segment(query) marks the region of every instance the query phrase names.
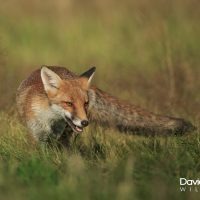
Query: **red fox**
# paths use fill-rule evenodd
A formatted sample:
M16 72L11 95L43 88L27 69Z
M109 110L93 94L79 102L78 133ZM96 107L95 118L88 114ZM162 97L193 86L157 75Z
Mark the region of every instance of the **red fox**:
M69 135L73 133L81 133L85 127L89 125L89 122L95 122L100 125L108 127L113 127L121 131L139 134L154 135L158 134L162 135L181 134L195 129L191 123L182 119L158 115L126 102L122 101L91 85L91 81L95 72L95 66L79 76L75 74L63 67L49 66L43 66L42 68L34 71L27 79L22 82L17 91L16 101L19 114L34 137L36 141L47 141L49 137L59 139L63 137L63 135Z

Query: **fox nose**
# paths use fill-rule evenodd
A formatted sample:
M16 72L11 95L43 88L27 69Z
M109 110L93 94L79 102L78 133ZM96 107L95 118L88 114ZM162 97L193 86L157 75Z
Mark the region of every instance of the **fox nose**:
M88 120L83 120L82 122L81 120L81 125L84 127L88 126L89 123Z

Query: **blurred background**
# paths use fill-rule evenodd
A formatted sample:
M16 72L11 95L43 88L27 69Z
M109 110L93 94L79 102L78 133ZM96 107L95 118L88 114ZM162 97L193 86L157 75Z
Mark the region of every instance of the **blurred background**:
M142 106L156 112L189 118L196 122L200 120L200 78L200 2L196 0L126 0L122 1L114 0L53 0L45 1L9 0L5 1L0 0L0 91L1 95L0 102L0 109L9 110L15 106L15 92L20 83L30 72L44 64L49 65L59 65L64 66L77 73L81 73L91 66L97 66L95 82L100 88L109 92L116 96Z
M94 82L98 87L120 98L141 106L157 113L185 118L200 128L200 0L194 0L70 0L50 0L46 1L36 0L32 1L24 0L0 0L0 131L0 199L12 200L17 199L21 200L34 199L42 200L69 199L98 199L105 200L116 199L120 200L147 199L182 199L198 199L200 194L192 190L185 193L179 192L179 177L196 180L200 175L200 164L199 160L200 150L200 130L182 137L144 137L121 134L114 130L105 130L98 127L93 127L77 138L71 141L69 149L60 151L56 148L40 148L33 144L27 134L27 130L18 121L15 114L15 95L18 85L33 71L43 65L58 65L67 67L72 71L80 74L92 66L97 66Z

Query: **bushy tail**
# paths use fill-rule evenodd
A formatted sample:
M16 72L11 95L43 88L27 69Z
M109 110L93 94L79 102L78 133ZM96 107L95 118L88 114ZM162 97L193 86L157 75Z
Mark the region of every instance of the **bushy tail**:
M183 134L195 130L195 127L189 122L182 119L164 116L158 115L145 110L139 107L120 100L99 89L92 87L89 92L90 101L89 112L89 116L90 120L103 126L117 128L119 131L136 133L137 134L154 135L158 134L162 135L177 134Z

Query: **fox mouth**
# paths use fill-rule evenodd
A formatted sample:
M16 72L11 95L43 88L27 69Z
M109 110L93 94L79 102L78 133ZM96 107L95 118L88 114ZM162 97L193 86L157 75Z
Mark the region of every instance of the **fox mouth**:
M83 128L76 125L72 122L72 120L66 117L65 117L67 124L71 127L74 132L79 133L83 132Z

